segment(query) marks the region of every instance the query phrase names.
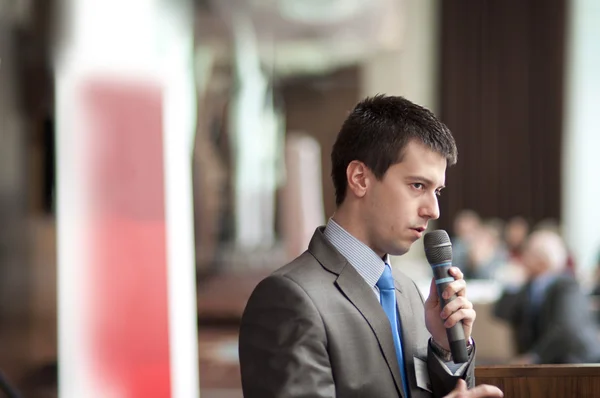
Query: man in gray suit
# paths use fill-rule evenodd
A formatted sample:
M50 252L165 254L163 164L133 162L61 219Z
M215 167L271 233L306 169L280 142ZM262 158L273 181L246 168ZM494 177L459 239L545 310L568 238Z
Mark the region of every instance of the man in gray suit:
M439 218L438 197L444 187L446 166L456 163L457 149L450 131L427 110L403 98L380 95L360 102L344 122L332 150L332 177L336 192L337 210L325 227L318 227L306 252L261 282L252 294L244 313L240 330L239 349L243 390L245 398L394 397L469 397L502 396L496 387L482 386L466 391L467 385L473 388L475 347L470 337L475 315L472 304L466 297L466 285L459 268L451 271L455 279L443 293L449 296L458 296L442 310L433 279L428 299L424 301L413 281L400 272L392 272L388 255L404 255L426 229L429 221ZM469 361L456 364L452 361L445 329L461 321L468 343Z
M512 362L519 364L595 363L600 361L600 344L597 327L591 315L589 299L582 291L577 281L570 275L565 272L568 253L562 238L554 232L542 230L533 233L526 243L522 258L523 266L527 273L528 281L525 285L517 289L508 287L495 305L495 312L497 316L509 322L512 326L519 356Z

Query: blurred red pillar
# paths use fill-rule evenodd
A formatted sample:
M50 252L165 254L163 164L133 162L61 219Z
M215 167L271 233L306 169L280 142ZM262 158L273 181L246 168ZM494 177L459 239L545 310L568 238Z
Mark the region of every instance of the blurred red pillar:
M138 398L156 397L191 398L199 396L191 199L191 136L193 132L194 86L191 70L191 22L184 17L192 14L181 1L168 5L158 0L122 2L107 0L102 2L71 1L66 24L68 35L59 58L57 77L57 150L59 273L59 391L62 398Z

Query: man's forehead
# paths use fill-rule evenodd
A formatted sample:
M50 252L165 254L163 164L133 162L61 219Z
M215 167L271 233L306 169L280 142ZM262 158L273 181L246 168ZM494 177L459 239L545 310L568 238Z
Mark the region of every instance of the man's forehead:
M403 159L396 165L400 169L402 169L407 176L421 177L436 185L445 185L445 176L447 161L445 157L436 152L429 150L429 152L421 152L415 151L407 152Z

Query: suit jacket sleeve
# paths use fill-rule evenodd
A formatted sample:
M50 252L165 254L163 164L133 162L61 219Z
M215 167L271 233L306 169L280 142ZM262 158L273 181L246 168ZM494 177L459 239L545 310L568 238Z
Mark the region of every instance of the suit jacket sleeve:
M564 279L558 281L548 293L546 300L552 300L552 308L553 306L552 318L538 340L535 343L530 352L538 356L541 363L551 363L555 362L560 358L565 358L569 352L577 351L572 346L580 343L580 333L585 332L582 328L586 323L581 317L587 315L587 303L576 281L568 279Z
M517 291L504 291L502 295L494 305L494 314L495 316L508 322L514 324L520 320L522 311L523 311L526 294L526 286Z
M469 388L475 387L475 378L474 374L476 349L475 347L470 356L468 364L462 374L457 376L450 374L442 361L432 352L431 345L428 348L428 369L434 398L435 397L444 397L452 391L456 386L458 379L464 379L466 382Z
M468 364L462 373L457 376L451 374L443 362L432 350L430 345L428 345L427 360L428 371L430 378L432 392L434 397L444 397L453 390L456 386L458 379L464 379L466 382L469 388L475 387L474 366L475 368L474 360L476 353L475 346L470 356ZM415 283L415 288L424 304L424 298Z
M326 333L322 319L310 297L298 284L285 276L272 275L260 283L253 293L244 312L240 329L239 350L243 393L245 398L271 398L332 397L336 395L332 372L327 349Z

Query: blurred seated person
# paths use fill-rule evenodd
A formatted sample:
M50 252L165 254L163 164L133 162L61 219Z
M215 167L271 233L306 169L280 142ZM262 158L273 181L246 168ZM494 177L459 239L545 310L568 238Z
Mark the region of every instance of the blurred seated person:
M593 314L597 324L600 324L600 250L597 256L594 274L593 279L593 284L591 288L590 295L591 304Z
M504 238L508 254L509 261L520 264L522 256L523 248L529 233L529 224L525 218L517 216L509 220L504 229Z
M599 250L596 261L595 271L594 278L594 285L592 289L591 294L595 296L600 296L600 250Z
M471 210L462 210L455 216L453 226L454 234L451 239L453 250L453 265L459 268L464 272L467 267L469 259L469 253L471 249L471 244L477 235L481 225L480 219L477 213Z
M534 230L539 231L545 230L546 231L551 231L561 236L561 226L556 220L551 218L547 218L540 221L535 225ZM567 251L567 259L566 263L565 272L570 274L574 276L576 275L576 266L574 258L570 249L568 246L565 246Z
M525 243L529 234L530 228L528 221L524 218L520 216L516 216L509 219L503 231L505 252L505 262L496 272L494 276L495 280L505 285L521 284L525 282L527 277L522 265L522 256Z
M463 270L466 279L495 279L495 274L507 261L507 257L506 250L500 238L501 227L499 223L494 221L489 221L479 227L477 232L471 241L468 254L466 265Z
M553 231L535 231L525 245L522 259L524 268L527 273L527 283L515 291L506 290L496 304L494 309L495 315L509 322L513 328L517 351L520 356L513 362L520 364L534 364L587 363L600 361L600 347L595 326L590 316L588 299L583 293L577 281L565 271L568 254L564 243L560 236Z

